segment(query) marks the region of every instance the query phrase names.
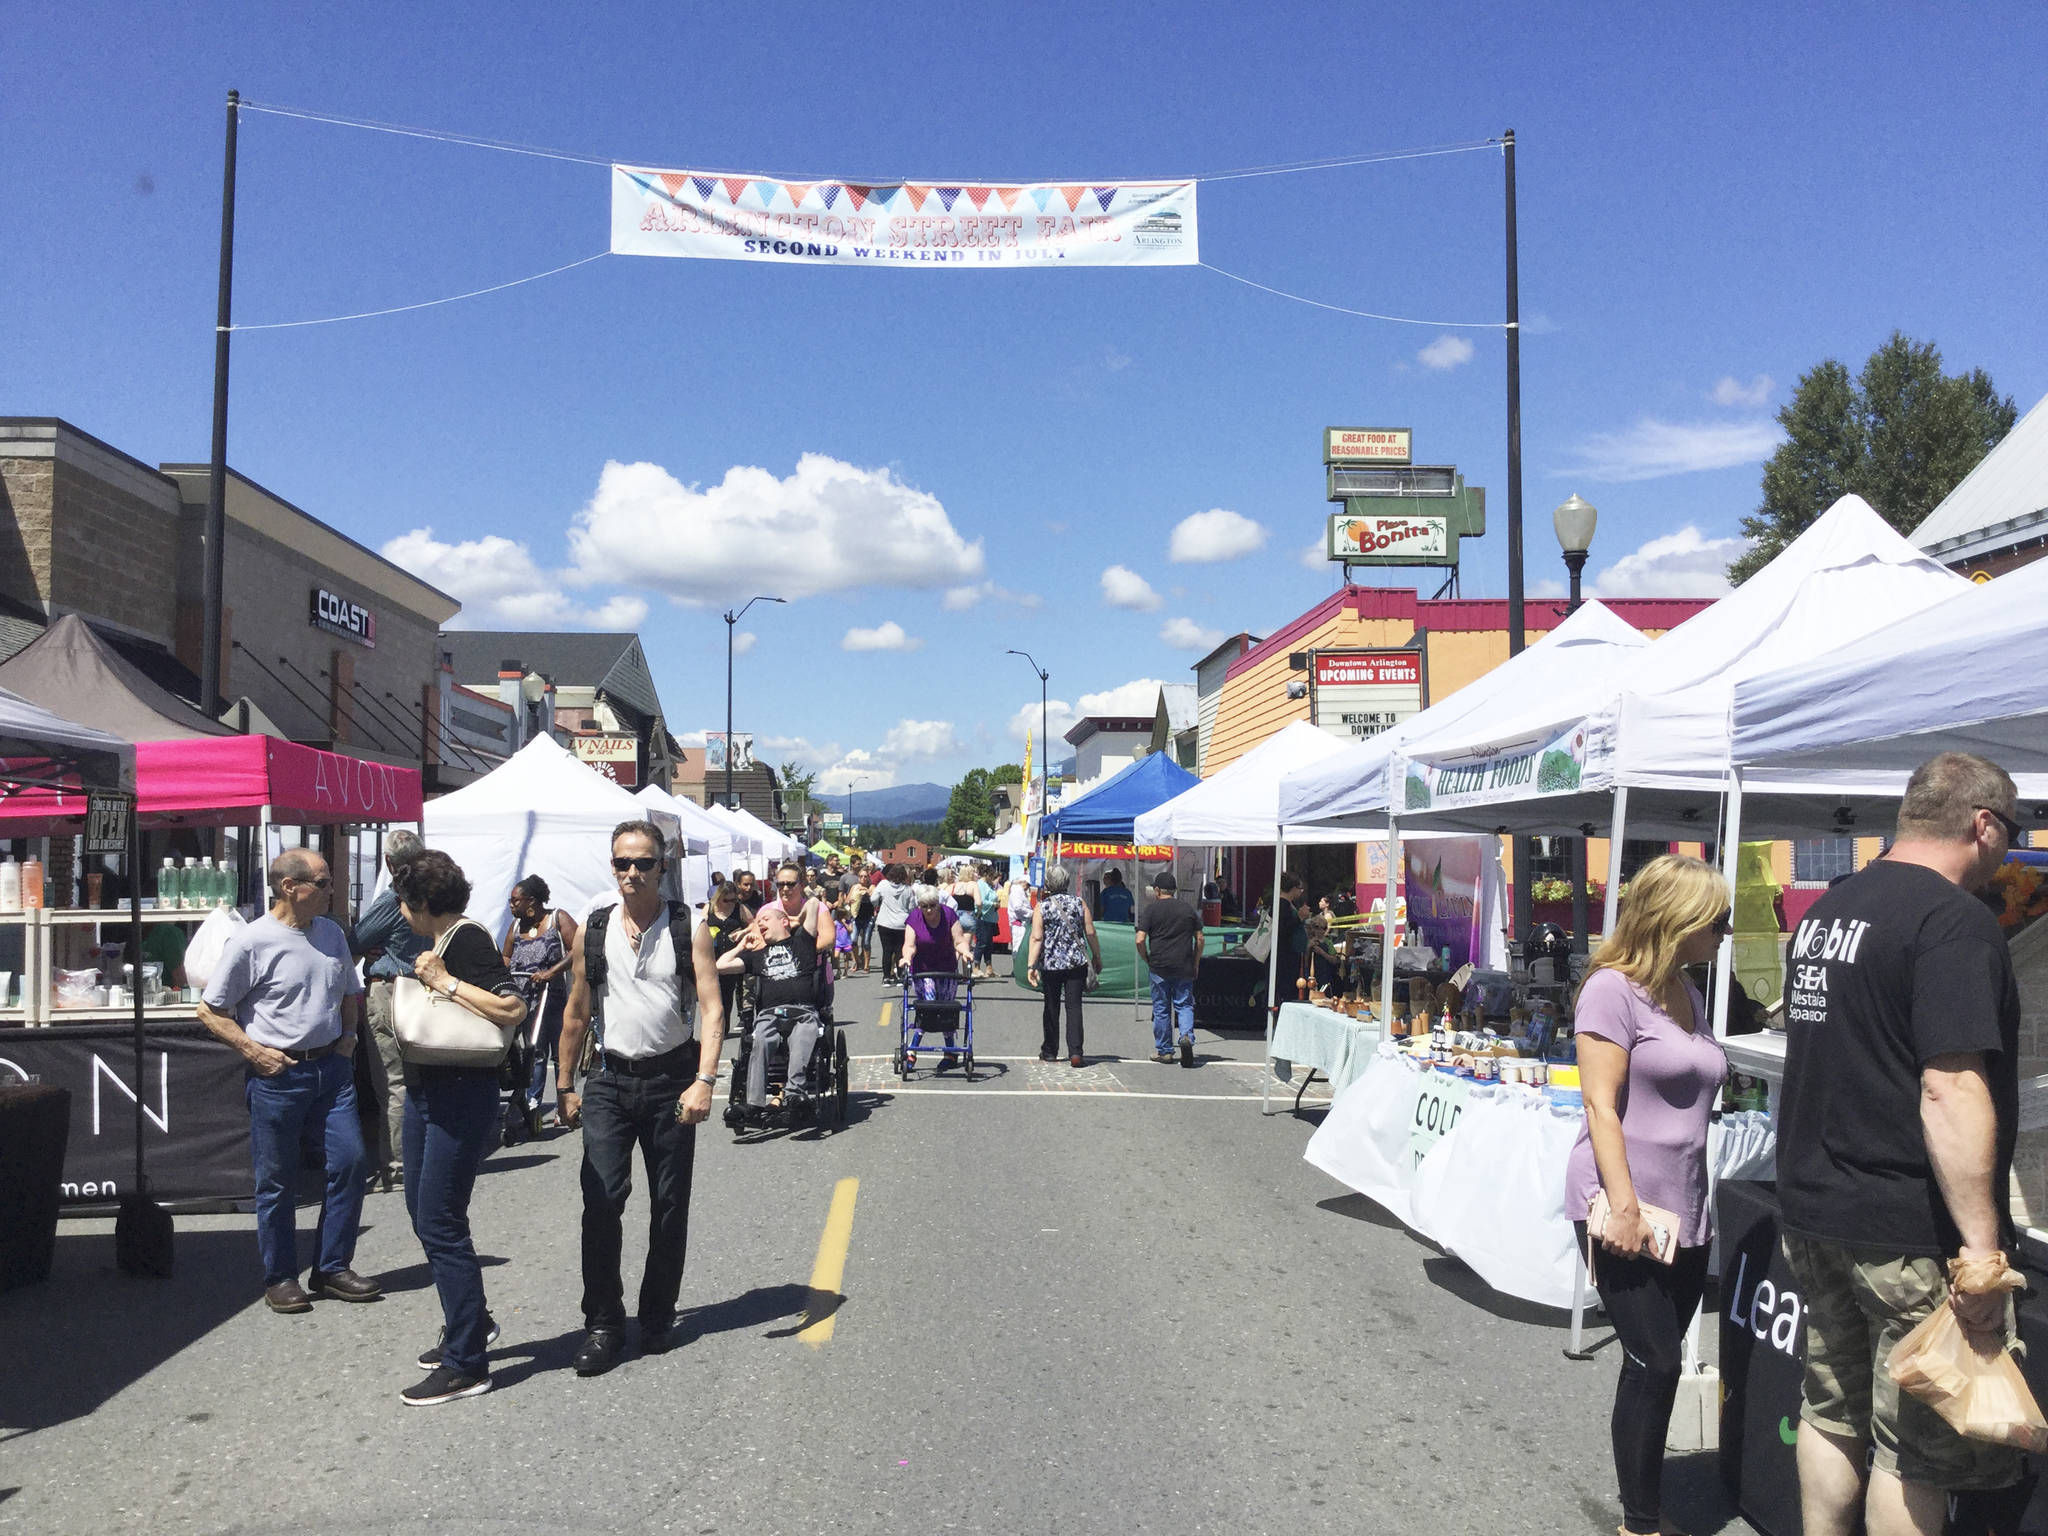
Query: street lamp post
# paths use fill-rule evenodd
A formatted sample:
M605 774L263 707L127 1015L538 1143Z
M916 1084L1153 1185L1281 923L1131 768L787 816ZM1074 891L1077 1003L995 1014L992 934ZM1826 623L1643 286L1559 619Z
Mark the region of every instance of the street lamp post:
M1040 767L1040 809L1041 823L1047 812L1047 771L1049 764L1049 744L1046 740L1048 713L1049 672L1040 666L1028 652L1012 648L1005 652L1024 658L1037 674L1041 683L1041 725L1039 745Z
M728 668L726 698L725 771L725 803L729 809L737 809L734 794L733 679L734 638L736 623L754 603L762 601L785 603L785 599L769 596L755 596L736 611L728 610L722 616L728 628Z
M1581 578L1597 523L1597 509L1574 493L1554 510L1553 523L1570 579L1568 614L1582 605ZM1575 952L1585 953L1589 946L1589 927L1587 877L1587 848L1593 827L1583 823L1572 851L1572 908L1573 942ZM1619 877L1620 848L1609 848L1609 881Z
M847 790L847 822L848 836L852 836L852 831L857 825L854 815L854 789L870 775L860 775L850 781Z

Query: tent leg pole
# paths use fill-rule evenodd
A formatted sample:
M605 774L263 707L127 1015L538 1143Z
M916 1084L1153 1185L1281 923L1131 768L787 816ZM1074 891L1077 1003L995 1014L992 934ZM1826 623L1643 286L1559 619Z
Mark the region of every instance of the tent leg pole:
M1381 999L1381 1040L1393 1040L1393 1003L1397 874L1401 856L1397 817L1389 816L1386 843L1387 872L1383 903Z
M1736 767L1731 773L1722 847L1722 872L1729 886L1731 905L1738 871L1743 802L1743 779L1741 767ZM1728 1010L1732 983L1733 937L1732 930L1722 935L1717 955L1713 985L1712 1024L1715 1039L1725 1039L1728 1031Z
M1603 941L1613 934L1617 919L1622 860L1621 856L1627 821L1628 788L1624 786L1615 788L1610 830L1607 878L1604 900L1602 933Z
M1285 863L1285 839L1283 831L1276 839L1274 880L1269 929L1269 968L1265 1034L1266 1062L1262 1077L1262 1114L1270 1115L1273 1047L1279 1004L1277 984L1280 928L1278 916L1280 897L1280 883Z

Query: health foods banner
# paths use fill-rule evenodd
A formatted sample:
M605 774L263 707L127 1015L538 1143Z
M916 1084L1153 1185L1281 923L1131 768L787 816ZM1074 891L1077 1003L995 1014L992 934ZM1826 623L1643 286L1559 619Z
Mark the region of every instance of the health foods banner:
M1405 762L1404 806L1410 810L1446 809L1575 793L1580 789L1587 762L1589 734L1583 722L1566 728L1549 739L1482 758L1439 764L1410 759Z
M611 252L618 254L861 266L932 265L1010 269L1034 266L1153 266L1198 264L1196 182L1132 182L1098 185L874 185L832 181L809 182L613 165Z

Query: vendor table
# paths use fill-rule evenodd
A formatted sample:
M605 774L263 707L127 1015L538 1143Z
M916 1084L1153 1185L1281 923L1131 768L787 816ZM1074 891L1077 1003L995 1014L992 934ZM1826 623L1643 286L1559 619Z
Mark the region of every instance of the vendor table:
M1477 1082L1426 1067L1392 1045L1382 1046L1347 1090L1342 1090L1303 1153L1307 1161L1381 1205L1422 1236L1459 1258L1497 1291L1546 1306L1572 1309L1579 1263L1574 1232L1564 1213L1565 1166L1584 1117L1581 1108L1526 1088ZM1708 1164L1715 1178L1770 1176L1775 1146L1766 1115L1744 1112L1720 1116L1709 1128Z
M1279 1082L1292 1083L1295 1063L1309 1069L1295 1100L1298 1110L1302 1095L1319 1072L1330 1081L1334 1095L1341 1095L1371 1062L1380 1037L1377 1020L1356 1018L1304 1002L1286 1002L1280 1008L1270 1054L1272 1071Z

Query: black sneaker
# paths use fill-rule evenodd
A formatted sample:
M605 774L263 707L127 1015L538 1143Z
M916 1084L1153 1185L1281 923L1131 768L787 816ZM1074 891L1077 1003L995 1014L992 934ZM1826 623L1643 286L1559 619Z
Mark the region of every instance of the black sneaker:
M1182 1035L1179 1041L1180 1064L1185 1068L1190 1068L1196 1065L1195 1045L1192 1035Z
M423 1369L433 1370L442 1363L446 1339L445 1325L437 1335L436 1343L418 1356L417 1363ZM487 1313L487 1347L499 1341L501 1330L494 1318Z
M489 1391L493 1382L488 1375L469 1376L438 1365L425 1379L401 1394L401 1401L408 1406L430 1406L481 1395Z
M594 1377L608 1372L618 1364L623 1352L623 1338L620 1331L610 1328L592 1328L574 1358L573 1369L578 1377Z

